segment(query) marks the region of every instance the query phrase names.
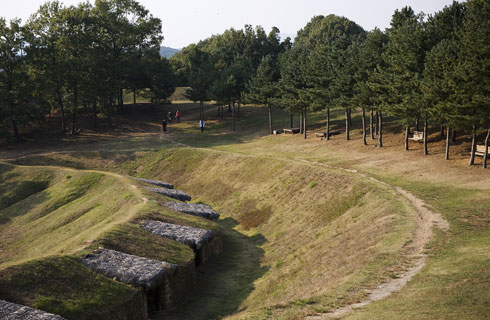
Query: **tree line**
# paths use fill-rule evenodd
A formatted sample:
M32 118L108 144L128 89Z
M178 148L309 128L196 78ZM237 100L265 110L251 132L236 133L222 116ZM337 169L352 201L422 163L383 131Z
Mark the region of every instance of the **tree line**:
M14 19L8 22L0 17L0 125L10 127L17 141L20 141L19 127L24 126L34 121L43 121L52 110L58 110L61 116L60 130L64 132L70 127L73 134L77 131L77 119L81 107L91 108L93 116L93 126L97 127L98 119L104 118L112 128L112 114L123 107L123 90L131 90L135 95L138 90L149 89L153 101L165 100L175 91L173 76L168 60L159 56L160 44L162 40L161 21L153 16L135 0L96 0L93 6L87 1L68 8L57 1L46 2L23 25L19 19Z
M470 161L470 166L474 163L477 135L482 129L486 131L485 145L487 149L490 133L490 2L483 0L470 0L465 3L454 2L431 16L415 12L408 6L394 12L389 28L383 31L376 28L368 32L351 20L334 15L316 16L299 32L292 43L289 38L280 43L279 30L275 28L266 36L262 28L257 27L255 31L248 25L242 30L232 29L188 47L169 60L181 85L189 85L188 97L195 101L216 101L220 109L223 105L231 107L233 112L235 104L246 103L260 104L268 107L269 129L272 134L272 106L283 108L291 114L291 128L293 124L293 114L299 114L301 131L306 139L307 113L314 111L326 111L326 139L330 138L330 110L335 109L345 110L345 139L350 140L352 110L362 111L363 143L367 144L368 135L372 139L377 138L379 147L383 147L383 116L393 115L405 130L405 150L409 148L409 140L412 130L423 131L424 154L428 153L427 140L429 124L439 126L446 139L445 159L449 159L449 148L457 133L471 132L473 138Z
M439 126L446 139L446 160L457 133L471 132L473 138L470 165L474 163L477 135L485 129L487 149L490 135L490 3L485 0L469 0L464 3L455 2L432 15L417 14L408 6L394 12L389 29L367 31L353 21L336 15L316 16L298 33L294 40L287 38L282 41L275 26L268 34L262 27L246 25L242 30L231 29L187 47L168 60L159 56L160 44L163 38L161 21L153 16L135 0L96 0L93 6L88 2L67 8L57 1L45 3L23 26L18 18L8 22L0 18L0 125L10 127L16 139L20 139L18 128L33 121L42 121L51 110L59 110L62 132L71 126L72 134L76 131L78 113L81 107L92 108L94 127L102 117L112 127L112 113L123 109L123 90L136 92L143 90L150 92L153 101L165 101L178 85L190 87L186 94L189 99L200 103L202 118L204 101L215 101L222 118L226 107L232 115L232 130L235 130L235 117L240 115L240 105L244 103L260 104L268 107L269 129L272 134L272 105L290 112L292 128L294 115L299 115L300 130L306 138L308 112L325 111L325 137L330 138L330 113L332 109L345 111L345 138L350 139L353 110L362 114L363 143L367 145L367 139L377 139L379 147L383 147L383 118L388 115L394 116L405 131L405 150L413 130L423 130L424 154L428 153L427 140L428 126Z

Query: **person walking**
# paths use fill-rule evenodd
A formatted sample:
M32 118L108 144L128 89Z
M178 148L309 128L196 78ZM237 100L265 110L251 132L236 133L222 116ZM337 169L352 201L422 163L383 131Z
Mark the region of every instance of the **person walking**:
M165 135L167 132L167 123L165 119L163 119L162 122L162 130Z
M205 121L204 119L200 119L199 122L199 126L201 131L201 135L203 133L205 126Z
M180 123L181 112L178 110L177 109L175 116L178 124L179 123Z

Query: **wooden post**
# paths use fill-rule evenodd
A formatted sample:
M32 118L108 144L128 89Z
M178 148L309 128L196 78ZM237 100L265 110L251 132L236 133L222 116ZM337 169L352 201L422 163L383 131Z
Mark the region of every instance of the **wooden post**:
M376 112L375 119L376 117L375 126L375 135L378 135L379 131L379 113L377 110Z

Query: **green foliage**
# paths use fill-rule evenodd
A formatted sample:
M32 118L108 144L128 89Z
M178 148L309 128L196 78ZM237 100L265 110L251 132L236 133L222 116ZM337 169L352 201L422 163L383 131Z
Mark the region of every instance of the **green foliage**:
M29 121L43 119L46 109L42 99L38 96L35 88L35 84L29 76L29 70L26 56L24 51L27 46L23 28L20 24L20 20L12 20L9 25L3 18L0 18L0 122L0 126L7 126L11 127L17 141L20 140L18 126L26 125Z
M458 54L458 61L455 71L455 83L458 85L455 87L458 105L458 114L468 127L473 126L479 127L485 124L490 125L490 90L490 32L490 2L483 0L472 0L466 2L466 15L459 39Z
M424 61L428 44L423 18L423 14L416 15L410 7L405 7L401 10L396 10L392 17L391 26L387 31L388 41L382 53L382 65L378 65L375 72L370 76L370 89L377 94L376 100L380 105L380 109L398 117L403 126L408 126L421 116L428 117L426 106L420 87L424 68Z

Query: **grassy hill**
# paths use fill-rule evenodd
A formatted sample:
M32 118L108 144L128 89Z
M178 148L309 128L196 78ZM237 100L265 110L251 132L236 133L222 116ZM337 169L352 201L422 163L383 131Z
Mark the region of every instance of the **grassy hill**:
M12 206L58 185L68 190L70 170L46 168L53 165L77 169L77 180L84 186L94 179L110 185L120 180L122 190L114 200L133 190L116 175L130 175L167 180L193 195L195 200L209 203L223 215L218 224L224 237L224 254L213 263L200 271L198 295L190 297L174 310L155 316L162 319L207 319L214 318L247 319L296 319L327 312L364 300L368 292L382 283L399 278L414 262L415 240L421 218L414 204L401 195L397 187L410 192L449 222L449 231L435 228L423 247L426 265L404 288L384 299L354 311L346 317L358 319L405 319L407 315L416 319L467 318L479 319L489 316L490 269L489 197L490 177L484 169L466 167L467 137L458 138L451 161L443 161L441 144L434 130L431 136L430 155L424 158L419 145L411 145L411 152L404 152L401 131L388 118L384 149L379 149L372 140L367 147L362 146L358 129L352 133L352 142L338 136L327 142L310 137L306 140L298 136L267 136L266 109L243 106L236 132L231 132L228 113L222 121L213 106L206 106L208 128L202 136L197 129L198 108L195 104L177 103L171 107L183 110L183 122L169 126L169 136L160 136L158 125L150 122L132 136L101 138L99 143L16 158L15 163L27 165L8 170L32 170L27 179L14 179L21 174L4 175L10 190L19 190L0 200L5 205ZM123 243L124 235L142 245L124 249L137 251L154 240L141 239L133 227L128 214L121 214L129 219L96 239L93 244L106 243L115 247ZM165 243L158 243L174 261L185 261L185 253ZM201 226L202 221L161 211L165 219ZM277 129L288 122L287 115L274 111L274 125ZM314 129L323 125L323 113L309 115ZM341 113L333 115L335 129L342 129ZM156 210L143 207L133 217L143 216ZM138 206L139 202L132 203L133 198L127 198L128 206ZM155 246L146 255L157 255ZM354 116L354 125L358 124L359 118ZM96 191L87 200L98 195ZM157 206L151 201L145 205Z

